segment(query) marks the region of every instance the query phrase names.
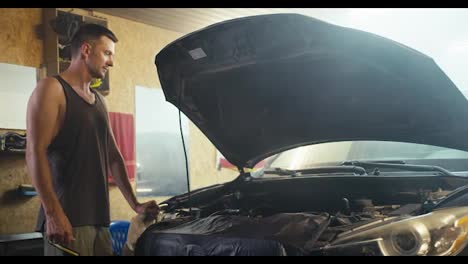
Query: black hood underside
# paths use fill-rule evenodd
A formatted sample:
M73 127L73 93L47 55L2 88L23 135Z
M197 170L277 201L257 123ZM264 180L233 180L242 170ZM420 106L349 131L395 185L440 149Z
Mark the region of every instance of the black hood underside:
M156 57L156 64L163 91L168 101L181 109L201 130L231 163L239 167L251 167L264 158L281 151L306 144L348 140L379 140L417 143L468 150L468 102L457 88L431 58L396 42L365 32L333 25L306 16L291 14L278 14L243 18L220 23L178 39L163 49Z

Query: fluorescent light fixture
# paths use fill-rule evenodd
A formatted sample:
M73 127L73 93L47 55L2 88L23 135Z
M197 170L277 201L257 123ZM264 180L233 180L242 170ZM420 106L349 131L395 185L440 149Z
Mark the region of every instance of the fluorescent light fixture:
M146 192L152 192L153 190L149 188L137 188L136 191L141 193Z

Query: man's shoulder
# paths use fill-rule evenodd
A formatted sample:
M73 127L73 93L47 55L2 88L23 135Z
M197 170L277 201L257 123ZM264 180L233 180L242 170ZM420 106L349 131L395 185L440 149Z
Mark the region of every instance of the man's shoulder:
M58 94L62 93L62 86L58 80L54 77L47 77L38 81L36 88L39 92L46 92L49 94Z
M36 97L43 98L49 100L57 100L59 103L64 95L64 94L61 83L55 78L53 77L47 77L38 81L34 93Z
M37 86L38 87L51 87L60 88L61 86L60 82L54 77L46 77L38 81Z

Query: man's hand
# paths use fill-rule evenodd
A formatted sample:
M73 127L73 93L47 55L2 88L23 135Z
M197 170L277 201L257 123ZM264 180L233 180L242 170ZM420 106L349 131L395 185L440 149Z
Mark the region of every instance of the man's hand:
M75 240L70 222L64 213L60 212L61 213L56 213L52 215L46 215L46 232L47 238L51 241L55 243L66 245L70 243L71 241Z
M154 200L149 201L144 203L137 203L134 210L135 210L135 212L139 214L143 214L148 218L152 219L156 219L157 216L160 210L159 206L157 204Z

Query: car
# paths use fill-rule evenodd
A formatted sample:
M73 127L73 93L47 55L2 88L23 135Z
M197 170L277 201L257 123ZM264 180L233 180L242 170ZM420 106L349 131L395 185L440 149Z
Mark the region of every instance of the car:
M160 204L162 210L159 220L145 230L136 243L135 255L270 255L277 256L330 255L439 256L468 254L468 102L458 88L430 57L402 44L371 33L339 26L299 14L271 14L240 18L219 23L184 36L169 44L156 55L155 64L166 99L186 115L206 136L230 163L238 167L239 175L233 181L209 186L171 197ZM262 161L266 164L260 171L247 170Z

